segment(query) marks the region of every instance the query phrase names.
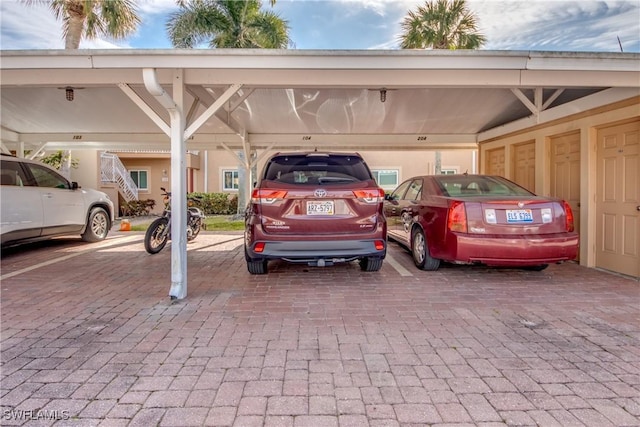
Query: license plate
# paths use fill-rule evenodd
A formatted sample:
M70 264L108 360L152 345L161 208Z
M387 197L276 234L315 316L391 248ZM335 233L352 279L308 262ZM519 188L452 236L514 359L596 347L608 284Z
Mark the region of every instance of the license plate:
M307 201L307 215L334 215L334 201Z
M522 209L518 210L506 210L507 223L528 223L533 222L532 210L528 209Z

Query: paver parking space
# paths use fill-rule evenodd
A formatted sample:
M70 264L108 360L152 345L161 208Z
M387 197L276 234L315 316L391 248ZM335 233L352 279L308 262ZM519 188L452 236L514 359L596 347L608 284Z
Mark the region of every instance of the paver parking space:
M418 271L404 250L391 243L388 259L379 273L363 273L356 263L320 268L271 262L269 275L253 276L246 271L241 234L203 233L188 246L188 298L176 302L168 298L171 277L169 248L154 256L144 252L141 233L116 233L107 241L90 245L66 239L2 251L0 425L210 426L474 426L522 425L527 426L640 426L640 282L569 263L551 266L542 272L449 265L435 272Z

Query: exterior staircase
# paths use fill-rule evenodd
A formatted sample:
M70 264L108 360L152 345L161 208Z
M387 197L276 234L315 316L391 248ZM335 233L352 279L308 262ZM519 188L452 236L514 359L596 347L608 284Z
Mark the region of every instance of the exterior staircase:
M126 201L138 200L138 188L125 167L117 155L111 153L103 152L101 155L101 181L104 183L116 183L119 192Z

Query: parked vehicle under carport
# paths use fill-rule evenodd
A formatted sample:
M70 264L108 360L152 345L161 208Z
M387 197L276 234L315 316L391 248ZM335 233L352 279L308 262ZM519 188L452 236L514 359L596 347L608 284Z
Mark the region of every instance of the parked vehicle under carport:
M539 196L502 177L494 176L460 174L456 175L434 175L413 177L400 184L392 193L385 198L384 211L387 218L389 237L408 248L417 267L424 270L437 270L442 261L461 264L483 264L491 266L521 267L536 270L543 270L551 263L561 262L576 259L579 242L578 234L574 231L573 214L567 202L559 199Z

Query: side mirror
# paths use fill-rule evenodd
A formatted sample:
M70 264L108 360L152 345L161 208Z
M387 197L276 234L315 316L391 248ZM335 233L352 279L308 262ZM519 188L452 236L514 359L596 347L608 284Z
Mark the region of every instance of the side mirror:
M80 188L80 187L77 182L73 181L72 183L71 181L70 189L72 190L76 190Z

